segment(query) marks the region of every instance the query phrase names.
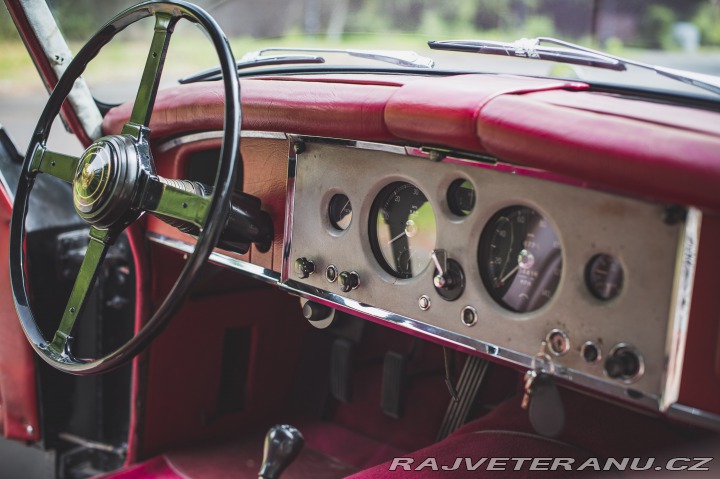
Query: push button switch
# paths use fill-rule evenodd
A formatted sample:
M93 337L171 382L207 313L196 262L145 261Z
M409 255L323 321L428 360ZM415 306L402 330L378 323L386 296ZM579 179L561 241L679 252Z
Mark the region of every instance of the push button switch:
M354 272L343 271L339 275L338 279L340 286L341 292L348 292L355 289L359 287L360 279L358 273Z
M305 279L309 277L309 275L315 272L315 266L313 262L304 257L300 257L295 261L294 266L295 272L297 276L301 279Z

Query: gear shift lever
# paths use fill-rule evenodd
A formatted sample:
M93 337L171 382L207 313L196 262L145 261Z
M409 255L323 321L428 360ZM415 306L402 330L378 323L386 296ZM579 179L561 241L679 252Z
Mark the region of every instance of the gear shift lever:
M289 425L276 425L271 428L266 435L264 445L263 459L259 474L259 479L277 479L285 468L290 465L300 452L304 444L304 439L299 430Z

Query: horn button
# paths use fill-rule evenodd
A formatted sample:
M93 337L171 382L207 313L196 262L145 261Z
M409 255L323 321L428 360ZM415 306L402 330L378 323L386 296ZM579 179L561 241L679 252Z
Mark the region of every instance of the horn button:
M104 228L123 222L131 221L130 215L133 195L137 184L137 180L141 169L139 165L139 155L133 139L127 136L112 136L102 138L93 143L81 156L73 181L73 200L76 211L87 222L97 227Z

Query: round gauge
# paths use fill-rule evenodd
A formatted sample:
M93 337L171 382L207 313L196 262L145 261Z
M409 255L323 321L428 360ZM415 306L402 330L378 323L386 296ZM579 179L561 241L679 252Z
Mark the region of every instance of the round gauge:
M492 217L483 230L478 251L478 263L483 283L494 300L507 309L517 312L530 312L539 309L549 301L557 289L562 271L562 250L557 234L549 222L539 212L529 207L516 205L502 209Z
M328 210L328 215L330 223L337 230L342 231L346 230L350 225L352 218L352 206L348 197L343 194L336 194L330 199Z
M624 272L622 266L617 259L610 255L606 254L597 254L591 258L587 265L585 277L588 288L593 295L599 299L604 300L610 300L618 296L622 289L624 278Z
M431 261L430 254L436 246L436 223L433 209L426 197L416 186L406 182L394 182L382 189L373 203L369 223L372 248L378 261L386 271L399 278L409 278L418 274L426 268Z
M451 183L447 193L447 199L449 208L455 215L462 216L468 216L472 211L475 204L475 190L471 182L463 179L457 179Z

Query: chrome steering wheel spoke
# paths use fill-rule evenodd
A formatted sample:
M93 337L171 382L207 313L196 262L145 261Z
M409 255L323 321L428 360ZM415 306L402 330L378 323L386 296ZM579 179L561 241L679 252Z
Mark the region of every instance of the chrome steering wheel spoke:
M181 17L169 12L157 12L153 38L151 44L129 122L124 127L121 133L133 135L139 142L141 139L140 126L149 127L152 112L171 36L177 22Z
M60 356L74 357L70 351L70 344L76 320L81 316L86 304L107 252L117 235L111 234L109 230L101 230L91 226L88 246L57 331L48 347L52 352Z
M199 194L196 190L195 183L185 180L173 180L162 178L150 180L145 197L141 206L142 210L160 217L161 219L170 218L194 225L200 229L204 224L211 204L212 196Z
M68 183L72 184L75 176L78 164L80 160L78 157L71 156L47 150L44 145L38 145L33 154L30 167L31 174L39 172L48 174Z

